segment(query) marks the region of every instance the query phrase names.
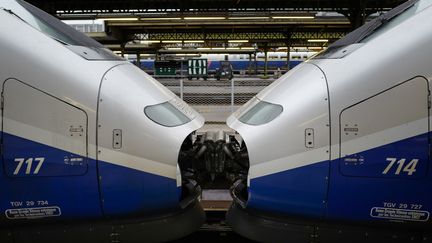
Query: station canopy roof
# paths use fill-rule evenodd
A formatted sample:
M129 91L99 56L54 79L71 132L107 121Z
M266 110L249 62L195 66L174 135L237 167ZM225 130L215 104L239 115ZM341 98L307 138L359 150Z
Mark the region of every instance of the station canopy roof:
M403 0L268 0L114 0L77 0L73 1L63 0L28 0L28 2L64 20L97 20L89 23L72 24L78 29L85 32L111 49L134 53L162 53L179 52L183 53L196 52L209 53L226 52L233 53L254 52L258 50L279 49L288 46L296 48L322 48L339 39L372 16L376 16L404 2ZM93 27L100 24L100 28Z

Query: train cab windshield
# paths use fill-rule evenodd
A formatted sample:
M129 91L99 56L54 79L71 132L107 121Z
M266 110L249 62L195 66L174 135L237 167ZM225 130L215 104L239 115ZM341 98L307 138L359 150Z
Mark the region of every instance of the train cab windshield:
M56 18L44 12L30 4L24 1L18 0L12 1L3 1L2 4L3 9L13 14L34 28L63 44L72 51L88 60L122 60L121 58L114 54L99 43L74 29Z
M342 58L360 47L365 43L377 37L403 22L432 5L432 0L411 0L374 19L368 23L362 26L334 43L325 51L316 56L315 59L331 59Z

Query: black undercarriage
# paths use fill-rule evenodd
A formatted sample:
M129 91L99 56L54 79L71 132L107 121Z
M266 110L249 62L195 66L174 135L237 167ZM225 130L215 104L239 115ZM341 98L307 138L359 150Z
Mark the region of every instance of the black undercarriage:
M208 131L200 134L192 134L186 138L182 146L179 158L179 164L182 174L183 180L194 180L200 185L202 189L228 189L237 181L246 181L249 165L247 149L244 143L236 135L223 131Z

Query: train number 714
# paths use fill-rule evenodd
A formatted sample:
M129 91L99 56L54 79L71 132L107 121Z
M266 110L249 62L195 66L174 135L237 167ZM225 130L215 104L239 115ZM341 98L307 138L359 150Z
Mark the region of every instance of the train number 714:
M385 159L390 162L389 163L382 173L383 174L388 174L389 172L394 166L396 163L397 167L396 170L394 172L395 175L400 175L402 171L403 172L406 172L409 176L413 175L416 171L416 167L419 160L417 159L412 159L409 163L405 165L406 159L404 158L398 160L397 158L389 158Z

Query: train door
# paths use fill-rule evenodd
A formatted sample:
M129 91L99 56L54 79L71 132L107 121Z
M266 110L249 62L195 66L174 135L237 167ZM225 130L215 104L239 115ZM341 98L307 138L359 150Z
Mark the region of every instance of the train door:
M398 221L416 222L427 221L431 212L432 199L429 195L431 186L431 179L427 175L429 164L429 96L428 81L422 77L416 77L411 79L344 109L340 114L340 158L332 164L332 183L329 194L329 215L349 220Z
M3 83L2 96L3 131L2 142L2 163L0 181L2 187L0 198L1 221L10 220L14 221L47 218L80 218L96 216L100 215L100 206L97 185L96 170L93 163L87 159L87 116L85 112L52 96L15 79L8 79Z

